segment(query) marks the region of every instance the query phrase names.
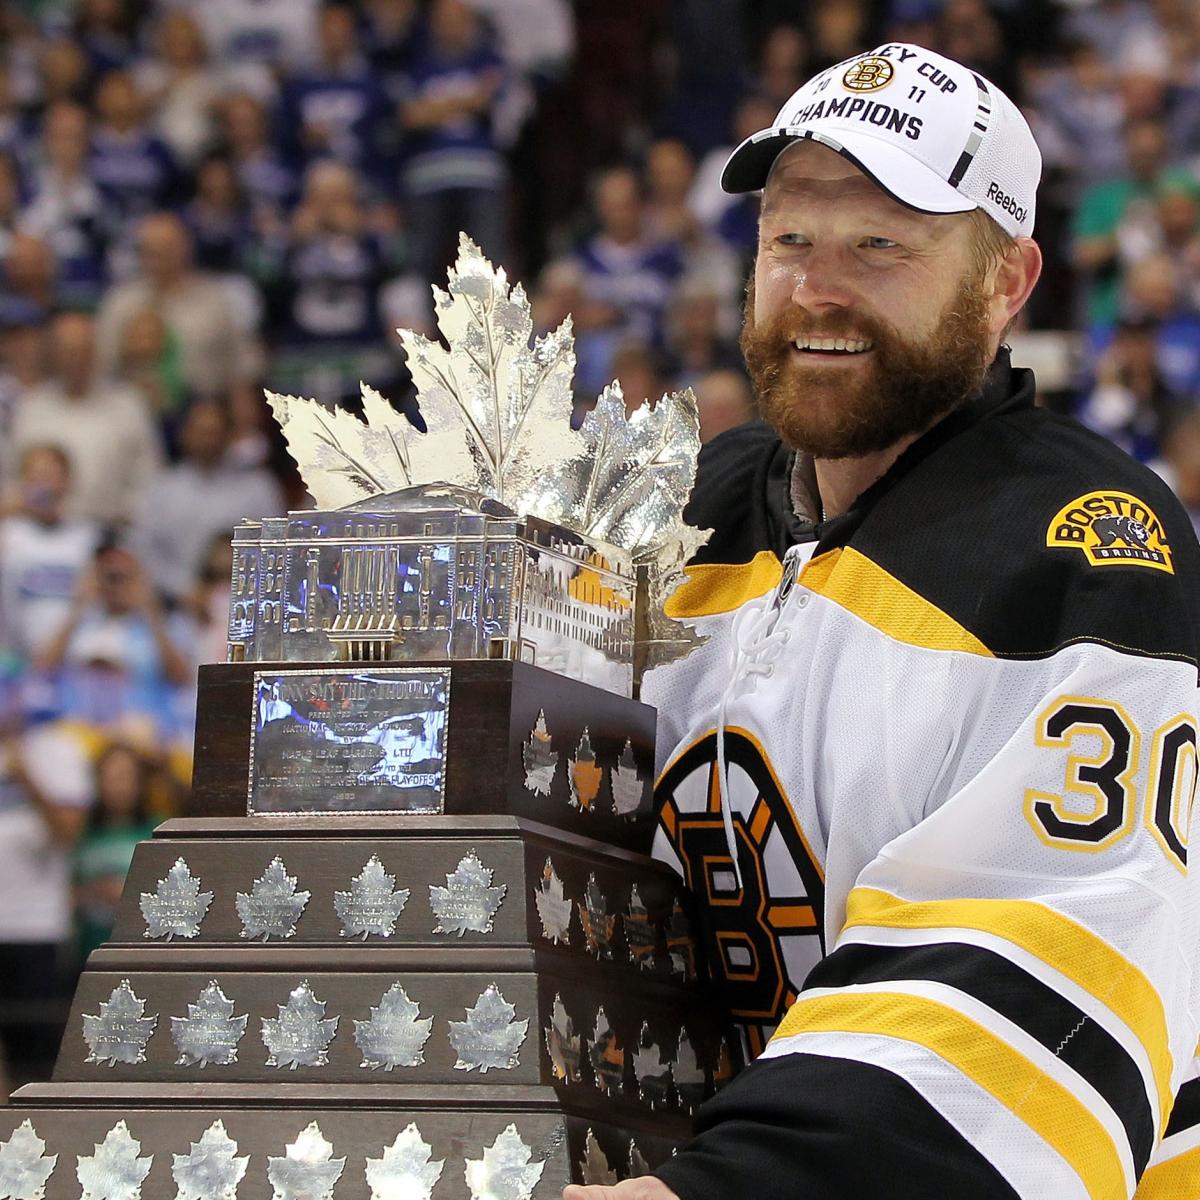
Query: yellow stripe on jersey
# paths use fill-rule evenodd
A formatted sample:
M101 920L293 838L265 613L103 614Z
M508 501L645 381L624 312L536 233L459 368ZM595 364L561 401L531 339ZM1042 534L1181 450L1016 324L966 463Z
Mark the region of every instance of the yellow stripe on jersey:
M895 640L930 649L959 651L987 657L994 657L981 641L948 615L856 550L847 547L823 554L811 560L801 572L800 583L841 606Z
M1080 924L1042 904L1030 901L978 899L924 901L908 901L881 890L857 887L848 895L845 928L871 926L915 929L966 928L987 932L1020 947L1094 996L1127 1025L1145 1048L1154 1074L1160 1105L1160 1128L1164 1128L1174 1102L1171 1081L1173 1065L1166 1020L1160 996L1144 973L1115 949Z
M672 618L691 618L714 615L732 611L741 605L774 589L782 578L782 563L771 551L760 551L750 562L738 564L696 564L685 568L686 579L667 600L664 608L666 615Z
M1200 1195L1200 1146L1176 1157L1149 1167L1144 1174L1136 1190L1133 1200L1196 1200Z
M845 992L798 999L781 1023L771 1041L807 1032L850 1032L876 1034L925 1046L968 1077L1014 1113L1063 1157L1078 1174L1092 1200L1113 1200L1127 1195L1127 1184L1118 1149L1104 1126L1077 1097L994 1033L949 1006L927 998L903 993L873 992Z

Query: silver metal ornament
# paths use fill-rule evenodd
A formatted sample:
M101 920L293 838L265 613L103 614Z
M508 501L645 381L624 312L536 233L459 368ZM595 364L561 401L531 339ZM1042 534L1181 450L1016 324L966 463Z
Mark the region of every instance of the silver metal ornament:
M292 991L287 1004L278 1006L278 1017L274 1019L262 1018L262 1039L269 1052L266 1065L295 1070L299 1067L321 1067L328 1063L327 1049L336 1033L339 1017L324 1018L325 1003L314 996L308 984L305 980Z
M143 936L147 938L163 937L169 942L176 936L191 939L199 935L201 923L213 899L213 892L201 892L201 881L193 877L185 860L180 856L163 879L159 880L154 893L140 893L140 908L147 926Z
M324 1138L317 1122L313 1121L285 1149L283 1157L269 1156L267 1175L273 1190L272 1200L332 1200L333 1189L345 1169L346 1158L333 1158L333 1145Z
M544 1169L545 1162L532 1162L532 1149L520 1137L515 1124L510 1124L483 1153L481 1160L466 1160L465 1177L473 1200L530 1200Z
M261 876L255 880L250 893L236 893L236 908L243 925L241 936L245 938L261 938L265 943L270 937L292 938L295 934L297 924L310 898L309 891L297 891L297 879L288 875L281 859L277 856L271 862Z
M195 1003L188 1003L188 1017L171 1017L171 1034L179 1053L175 1065L205 1067L209 1065L231 1065L237 1061L237 1047L246 1030L249 1015L234 1016L234 1002L227 997L214 979L201 992Z
M156 1026L158 1015L144 1016L145 1002L135 995L127 978L112 993L108 1001L100 1003L98 1015L83 1014L83 1036L90 1049L85 1062L106 1064L111 1067L118 1063L133 1064L144 1062L146 1045Z
M154 1155L139 1158L141 1143L132 1137L126 1123L123 1119L108 1131L102 1143L94 1144L93 1155L77 1157L77 1177L82 1189L80 1200L140 1200L142 1185L151 1169Z
M0 1143L0 1200L43 1200L45 1187L57 1164L58 1155L45 1155L46 1144L38 1135L31 1121L27 1119L14 1130L7 1141Z
M482 1074L491 1069L512 1069L518 1065L520 1049L528 1030L528 1019L515 1020L515 1007L507 1002L494 983L486 988L473 1007L467 1009L466 1021L449 1021L449 1038L458 1055L455 1068L465 1070L478 1069Z
M378 856L372 855L358 876L352 878L350 892L334 892L334 907L342 926L341 935L345 937L361 937L364 941L370 936L389 938L394 933L397 921L404 909L410 894L408 889L395 890L396 876L386 873Z
M371 1191L371 1200L431 1200L433 1189L442 1174L445 1160L432 1161L432 1148L423 1138L415 1122L411 1122L384 1151L381 1159L366 1158L366 1179Z
M371 1008L369 1021L355 1020L355 1039L363 1055L362 1067L390 1071L397 1067L416 1067L424 1062L423 1050L431 1032L433 1018L419 1018L419 1006L411 1000L398 980L385 992L378 1006Z
M462 935L469 931L487 934L491 932L495 915L501 905L507 889L506 885L490 885L495 870L484 866L476 854L472 851L459 862L454 872L447 875L447 887L430 885L430 905L439 922L433 928L434 933Z

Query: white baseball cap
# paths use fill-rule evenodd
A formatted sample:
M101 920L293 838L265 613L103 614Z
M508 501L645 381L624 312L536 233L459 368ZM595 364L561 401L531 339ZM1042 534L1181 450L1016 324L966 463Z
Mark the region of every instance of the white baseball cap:
M721 182L727 192L747 192L763 188L776 158L786 146L799 139L817 140L846 157L901 203L919 211L939 214L982 209L1012 236L1031 236L1035 217L1035 195L1041 172L1041 156L1029 126L1015 104L996 86L961 64L916 45L890 43L821 72L797 91L781 109L773 126L753 135L736 148L725 165Z

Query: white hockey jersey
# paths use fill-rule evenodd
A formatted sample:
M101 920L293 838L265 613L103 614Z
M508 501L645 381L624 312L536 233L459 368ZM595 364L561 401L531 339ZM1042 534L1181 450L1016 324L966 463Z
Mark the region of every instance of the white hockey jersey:
M695 619L709 642L686 660L650 674L643 696L659 709L658 856L675 865L699 898L709 959L756 1061L702 1111L695 1140L658 1172L684 1200L935 1196L1099 1200L1200 1198L1200 1082L1194 1083L1200 1007L1200 884L1188 871L1188 838L1197 772L1197 654L1200 643L1200 553L1190 523L1162 481L1077 425L1032 407L1033 379L1000 357L982 396L924 435L846 515L815 526L794 515L805 500L789 455L763 426L727 435L706 450L690 516L717 531L671 608Z

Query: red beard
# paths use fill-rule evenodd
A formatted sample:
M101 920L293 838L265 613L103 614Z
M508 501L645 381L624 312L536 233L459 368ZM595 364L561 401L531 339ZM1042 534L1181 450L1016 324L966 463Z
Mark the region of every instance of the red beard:
M885 450L904 437L923 432L945 414L979 393L990 361L986 298L977 278L965 279L955 298L945 307L934 334L923 343L908 342L897 330L877 319L844 311L818 319L793 306L783 311L764 328L755 328L753 278L748 288L741 346L762 415L790 446L824 460L857 457ZM798 361L793 342L814 332L824 337L850 336L871 342L874 349L861 367L807 365Z

